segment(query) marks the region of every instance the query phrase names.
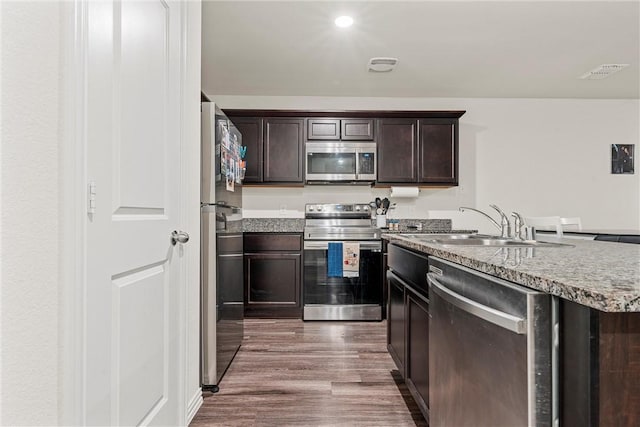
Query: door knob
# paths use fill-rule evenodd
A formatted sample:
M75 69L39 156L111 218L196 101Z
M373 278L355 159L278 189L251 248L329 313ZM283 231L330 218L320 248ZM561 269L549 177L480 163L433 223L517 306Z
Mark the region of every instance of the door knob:
M175 246L177 242L182 243L187 243L189 240L189 234L185 232L181 231L174 230L171 234L171 244Z

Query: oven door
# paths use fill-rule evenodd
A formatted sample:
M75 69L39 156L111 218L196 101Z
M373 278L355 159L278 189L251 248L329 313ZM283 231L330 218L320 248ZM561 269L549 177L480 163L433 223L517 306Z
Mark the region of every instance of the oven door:
M356 148L344 144L336 143L306 143L305 177L307 181L356 181L357 158Z
M370 241L359 241L360 247L359 277L328 277L328 241L304 241L303 296L304 309L303 314L303 320L382 320L382 264L381 243L380 239Z

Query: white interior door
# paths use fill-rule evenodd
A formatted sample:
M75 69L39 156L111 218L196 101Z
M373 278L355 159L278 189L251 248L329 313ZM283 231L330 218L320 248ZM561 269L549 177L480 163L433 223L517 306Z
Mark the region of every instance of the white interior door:
M95 213L89 214L86 225L87 249L86 327L85 336L85 422L91 425L179 425L183 419L180 410L183 400L184 371L180 357L185 348L184 332L180 326L183 277L181 244L172 245L169 234L181 225L180 195L181 177L181 79L180 6L178 2L164 0L122 1L87 1L87 120L87 180L95 185Z

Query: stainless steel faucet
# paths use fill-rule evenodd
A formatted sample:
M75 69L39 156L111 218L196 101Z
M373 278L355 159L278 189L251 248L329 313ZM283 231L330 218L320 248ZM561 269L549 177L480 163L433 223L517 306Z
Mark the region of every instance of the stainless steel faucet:
M510 227L508 219L501 210L494 205L489 205L493 208L497 210L501 214L502 218L502 224L498 223L496 220L486 213L480 210L474 208L468 207L458 207L461 212L468 210L476 212L484 216L491 221L491 222L501 233L501 237L509 237L510 231ZM506 226L505 223L505 218L506 220Z
M511 236L511 227L509 219L505 213L496 205L493 204L488 206L494 209L500 214L501 218L501 237L504 238L510 238Z

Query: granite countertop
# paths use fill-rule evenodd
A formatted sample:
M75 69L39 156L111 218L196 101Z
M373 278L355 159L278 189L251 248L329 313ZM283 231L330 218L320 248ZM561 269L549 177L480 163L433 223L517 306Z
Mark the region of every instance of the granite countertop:
M291 232L300 233L304 232L304 226L305 220L302 218L243 218L243 231L246 232L291 233ZM385 233L411 233L415 234L422 233L471 233L477 230L451 230L451 220L447 219L399 219L399 230L393 231L386 228L381 229ZM418 223L422 224L422 230L418 230L414 228ZM372 225L375 225L375 220L372 220Z
M304 229L304 219L300 218L243 218L243 232L260 232L283 233L302 233Z
M486 247L444 247L435 243L419 242L397 234L385 233L382 237L390 242L451 261L479 271L606 312L640 312L640 245L634 244L568 239L560 240L544 236L543 241L558 241L572 245L567 247L506 248Z

